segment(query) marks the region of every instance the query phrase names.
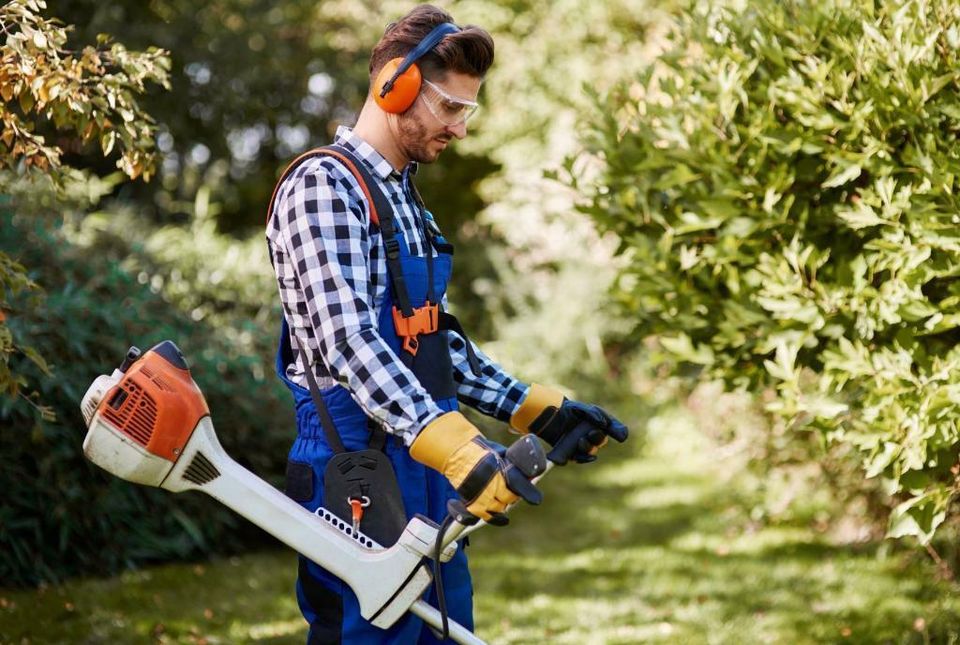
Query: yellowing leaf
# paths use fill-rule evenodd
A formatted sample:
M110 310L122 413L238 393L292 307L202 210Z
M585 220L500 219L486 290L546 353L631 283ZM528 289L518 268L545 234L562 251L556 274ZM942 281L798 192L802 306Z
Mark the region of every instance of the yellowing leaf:
M113 148L115 143L116 135L114 131L110 131L101 135L101 145L104 156L109 155Z

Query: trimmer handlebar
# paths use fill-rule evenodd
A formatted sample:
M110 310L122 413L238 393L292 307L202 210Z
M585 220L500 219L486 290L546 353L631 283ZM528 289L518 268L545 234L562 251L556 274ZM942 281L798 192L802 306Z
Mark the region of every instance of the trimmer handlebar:
M454 518L454 522L444 535L441 548L446 549L450 544L484 526L488 523L467 512L458 500L452 500L448 505L448 510ZM545 464L540 471L539 475L528 477L532 485L536 485L543 477L555 467L554 463L544 458ZM542 446L531 435L527 435L513 444L514 446L528 440L538 446L540 453L543 454ZM507 507L507 513L516 506L517 502Z
M535 481L546 472L552 464L548 460L541 444L534 436L528 434L517 440L507 448L503 455L507 465L505 476L508 488L525 500L534 505L541 503L543 495L535 486ZM455 525L460 525L460 529L455 531L452 526L447 532L460 534L465 528L487 523L470 513L462 500L455 499L448 502L448 512L453 518ZM444 534L444 546L451 543Z

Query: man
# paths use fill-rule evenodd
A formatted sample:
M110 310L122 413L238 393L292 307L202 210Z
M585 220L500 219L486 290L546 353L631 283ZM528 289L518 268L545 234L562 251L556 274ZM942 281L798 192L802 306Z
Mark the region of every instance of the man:
M396 522L379 523L398 496L402 498L401 521L419 512L440 523L446 515L447 500L461 499L471 513L494 524L505 524L504 510L518 499L518 486L507 483L501 447L491 443L457 410L458 401L508 423L518 432L534 432L554 447L551 457L560 463L590 461L609 436L625 441L628 429L599 408L570 401L551 388L523 383L503 371L468 340L456 320L445 312L452 251L411 182L418 163L432 163L454 139L464 139L483 78L494 58L493 39L478 26L456 27L450 14L425 4L389 26L372 53L370 64L371 91L354 128L339 127L332 149L302 156L284 172L271 203L267 237L285 315L276 369L296 400L298 436L290 452L287 493L307 508L349 503L355 528L386 543L396 538ZM361 618L356 597L341 581L302 557L296 594L310 627L309 642L437 642L417 617L408 616L384 632ZM331 459L353 451L386 456L400 486L398 495L375 493L379 485L364 480L356 491L331 500ZM472 591L462 543L455 557L441 567L449 616L472 630Z

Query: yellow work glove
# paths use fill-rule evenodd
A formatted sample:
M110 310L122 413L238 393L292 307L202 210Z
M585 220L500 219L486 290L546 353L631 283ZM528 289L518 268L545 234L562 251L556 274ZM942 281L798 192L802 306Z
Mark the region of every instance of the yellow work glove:
M566 399L559 391L534 383L523 402L510 419L510 426L523 433L535 434L554 448L546 455L549 460L559 465L564 465L571 459L579 463L587 463L595 460L598 450L605 445L610 437L621 443L628 438L628 429L619 421L600 407Z
M418 434L410 448L410 455L417 461L442 473L449 480L463 500L469 512L483 520L494 523L505 523L505 512L508 506L517 501L521 495L533 503L540 502L529 499L528 489L537 492L530 482L511 469L511 484L508 484L508 465L502 457L503 447L486 440L479 430L459 412L448 412L430 423Z

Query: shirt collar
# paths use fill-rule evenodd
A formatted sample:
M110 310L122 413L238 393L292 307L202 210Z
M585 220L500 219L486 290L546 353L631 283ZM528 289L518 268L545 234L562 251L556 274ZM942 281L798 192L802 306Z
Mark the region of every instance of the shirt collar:
M392 166L377 150L358 135L353 132L352 128L343 125L337 127L334 143L345 146L355 153L384 181L392 175L398 178L402 176ZM407 167L412 173L416 174L417 166L416 162L411 162Z

